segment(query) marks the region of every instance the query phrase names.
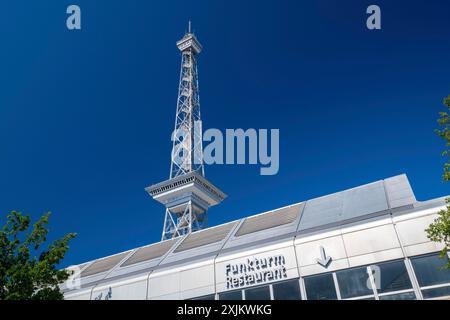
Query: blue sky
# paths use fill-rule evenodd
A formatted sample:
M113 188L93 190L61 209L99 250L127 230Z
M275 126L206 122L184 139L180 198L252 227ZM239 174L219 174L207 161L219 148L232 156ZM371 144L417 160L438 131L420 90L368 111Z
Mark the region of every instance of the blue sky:
M51 240L70 232L78 232L63 265L74 264L158 241L161 235L164 208L145 193L144 188L168 178L171 145L170 135L174 122L180 58L175 42L183 36L189 18L204 49L199 59L200 94L204 128L280 128L280 172L274 176L259 176L259 166L206 166L206 177L228 194L228 198L209 212L210 226L403 173L407 174L419 201L449 194L449 188L440 181L443 159L440 155L443 145L433 132L444 97L450 93L450 25L448 1L257 1L191 1L188 8L185 1L114 1L110 0L36 1L17 0L1 6L0 31L2 42L0 53L0 223L10 210L19 210L36 218L46 211L52 211ZM69 4L78 4L82 11L82 31L70 32L65 27L66 9ZM382 31L368 31L365 26L367 5L376 3L382 8Z

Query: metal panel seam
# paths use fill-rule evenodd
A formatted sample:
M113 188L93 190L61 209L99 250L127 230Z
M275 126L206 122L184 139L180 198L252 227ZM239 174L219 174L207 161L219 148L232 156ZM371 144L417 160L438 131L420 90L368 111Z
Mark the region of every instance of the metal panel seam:
M407 256L406 251L399 235L398 232L396 224L393 219L393 212L390 203L389 196L386 189L385 180L383 180L383 185L385 192L388 205L388 209L390 212L390 219L394 229L395 234L400 246L403 256L403 262L405 265L407 272L408 275L411 280L411 283L417 299L423 300L423 297L415 275L415 273L413 269L410 264L409 258ZM376 292L376 297L378 297L378 292Z
M300 213L299 212L299 217L297 225L293 239L293 245L294 249L295 261L297 268L299 277L298 281L299 283L299 287L301 296L301 300L303 300L307 297L305 293L306 291L304 287L304 283L302 279L302 275L301 273L300 266L298 258L299 254L297 252L296 240L299 235L297 232L300 225L300 222L303 216L304 211L306 207L307 201L305 201Z
M122 263L124 263L127 259L131 257L131 255L135 253L138 249L137 247L136 249L132 249L129 254L125 256L122 260L118 261L120 262L114 266L108 271L107 272L105 276L101 279L99 279L97 283L102 280L106 279L109 275L119 267L120 267Z
M176 241L175 242L172 246L166 253L161 256L159 261L158 262L153 268L155 268L159 266L167 257L170 254L176 249L189 234L182 236Z
M214 290L215 296L218 295L217 288L216 266L216 260L219 255L226 244L233 234L235 234L238 229L242 224L245 220L245 218L241 219L235 224L235 225L224 240L222 246L218 249L216 254L215 255L213 260L214 276Z

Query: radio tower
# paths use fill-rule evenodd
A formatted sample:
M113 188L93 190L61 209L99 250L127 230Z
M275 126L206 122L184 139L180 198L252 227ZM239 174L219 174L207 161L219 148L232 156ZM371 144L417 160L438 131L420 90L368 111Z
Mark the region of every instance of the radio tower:
M169 180L147 187L146 191L156 200L165 205L166 210L162 235L162 240L170 239L196 231L207 226L207 209L221 202L227 196L205 178L203 162L202 136L197 65L197 58L202 49L202 47L191 29L191 22L189 21L188 31L181 40L176 43L178 48L181 52L181 68L176 112L175 127L172 137L173 142Z
M202 48L195 36L191 31L191 22L189 21L188 33L176 44L181 53L181 67L174 132L170 174L169 179L194 171L204 176L204 172L202 148L202 131L200 114L199 91L198 84L197 57Z

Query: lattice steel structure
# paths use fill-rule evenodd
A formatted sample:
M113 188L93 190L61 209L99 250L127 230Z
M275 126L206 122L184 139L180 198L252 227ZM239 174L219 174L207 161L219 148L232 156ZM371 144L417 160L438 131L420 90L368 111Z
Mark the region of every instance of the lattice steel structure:
M177 42L177 46L181 52L182 57L176 115L174 132L172 137L173 143L170 173L170 179L194 171L196 171L204 177L204 172L202 146L202 131L200 111L199 89L198 80L197 55L201 52L202 48L196 37L191 31L191 26L189 22L189 30L181 40Z
M184 235L207 227L207 212L208 208L221 202L227 196L207 180L204 173L202 141L202 127L201 123L198 78L197 57L203 48L191 30L191 25L189 21L189 29L182 39L176 43L178 48L181 52L181 67L174 132L172 136L173 144L172 148L169 180L149 187L146 190L153 198L166 206L166 210L162 235L162 241Z

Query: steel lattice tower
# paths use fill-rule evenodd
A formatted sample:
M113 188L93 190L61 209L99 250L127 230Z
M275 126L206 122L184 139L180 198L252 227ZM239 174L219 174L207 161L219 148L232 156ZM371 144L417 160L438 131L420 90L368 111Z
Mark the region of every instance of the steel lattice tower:
M189 29L182 39L176 43L178 48L181 52L181 66L175 123L175 127L172 137L173 142L169 180L159 183L145 189L153 198L166 206L166 210L162 235L162 240L166 240L196 231L207 226L207 212L208 208L221 202L227 196L206 179L204 175L202 140L202 127L201 122L197 62L198 55L201 51L202 47L196 37L191 31L191 25L189 21Z
M177 105L175 124L173 135L173 144L170 174L169 179L194 171L196 171L204 177L204 172L202 148L202 132L200 112L199 89L198 82L197 55L201 52L202 48L196 37L191 31L191 25L189 21L189 27L188 32L177 44L182 56Z

